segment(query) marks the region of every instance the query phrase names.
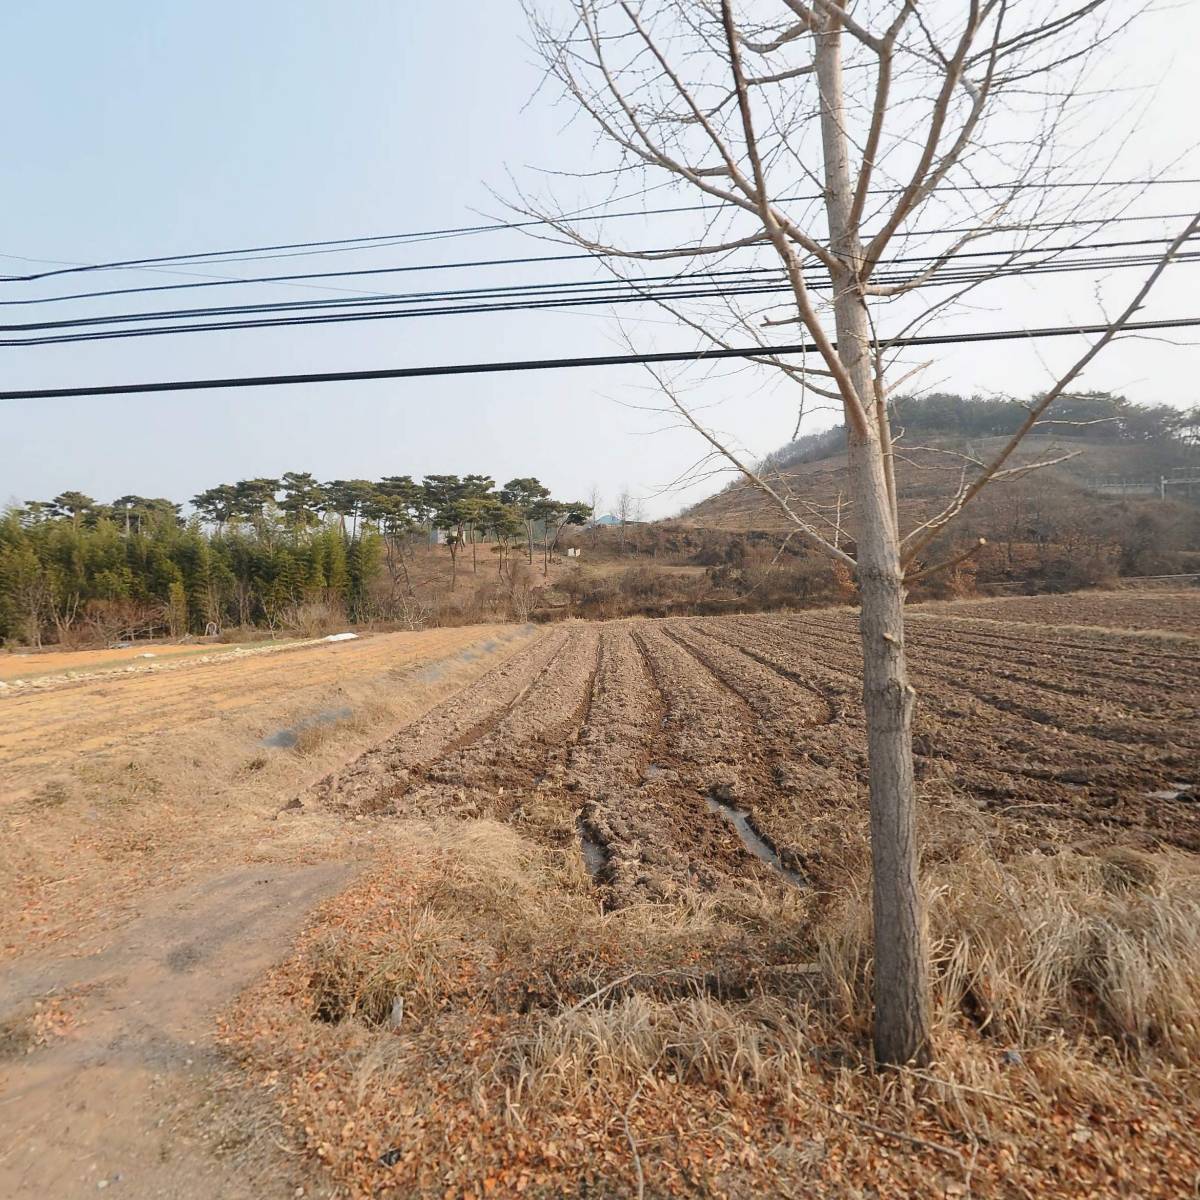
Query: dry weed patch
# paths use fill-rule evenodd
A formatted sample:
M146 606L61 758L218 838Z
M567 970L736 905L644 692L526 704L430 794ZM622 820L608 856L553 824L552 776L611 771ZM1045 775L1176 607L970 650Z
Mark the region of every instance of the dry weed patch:
M1199 1170L1195 1014L1200 997L1200 877L1184 856L1109 854L943 862L931 868L931 931L936 949L939 1061L932 1069L875 1075L868 1070L866 912L864 902L750 884L603 911L570 857L489 819L440 824L397 821L378 867L318 913L294 957L242 998L226 1027L226 1039L280 1104L286 1120L349 1195L639 1195L704 1195L1178 1196Z

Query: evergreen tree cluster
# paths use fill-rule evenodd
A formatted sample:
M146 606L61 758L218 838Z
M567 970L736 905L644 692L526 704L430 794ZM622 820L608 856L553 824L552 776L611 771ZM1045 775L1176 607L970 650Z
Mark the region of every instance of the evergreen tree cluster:
M0 639L33 645L71 641L82 635L107 642L141 636L199 634L233 626L281 627L305 604L320 603L354 621L391 617L391 609L412 589L408 569L414 543L439 530L452 558L452 587L462 549L490 541L503 573L514 546L523 543L530 562L539 533L548 559L565 524L582 524L590 514L587 505L555 501L536 478L517 478L498 490L489 476L430 475L419 482L408 476L319 482L308 472L288 472L280 478L256 478L210 488L194 497L189 517L172 500L125 495L105 505L76 490L13 508L0 515Z

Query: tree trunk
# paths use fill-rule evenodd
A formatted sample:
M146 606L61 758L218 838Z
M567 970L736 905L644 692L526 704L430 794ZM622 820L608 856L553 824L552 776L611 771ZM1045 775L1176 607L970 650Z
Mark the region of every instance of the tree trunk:
M397 542L397 557L404 579L406 592L409 596L413 595L413 589L407 563L405 558L403 546L400 542Z
M860 627L863 656L863 692L868 744L874 943L874 1042L876 1059L879 1064L928 1063L930 1051L928 961L919 879L911 724L916 695L907 680L904 646L904 593L895 507L889 489L887 456L891 450L889 433L876 401L868 312L856 275L863 254L853 214L853 196L847 144L840 48L840 20L831 15L817 39L816 71L820 87L826 206L833 251L851 268L831 273L838 355L846 367L865 421L860 430L848 411L850 485L853 498L861 610Z
M857 545L864 704L868 743L870 815L873 884L875 1052L878 1063L926 1065L929 1058L928 956L918 875L918 853L911 725L916 696L907 679L904 642L904 590L881 450L877 444L851 445L851 471L858 517Z

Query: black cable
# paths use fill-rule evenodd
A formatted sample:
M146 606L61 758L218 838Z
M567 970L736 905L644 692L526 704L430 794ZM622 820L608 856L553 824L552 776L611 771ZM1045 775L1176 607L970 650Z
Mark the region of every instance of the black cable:
M236 331L453 315L473 315L573 308L602 305L704 299L713 300L788 292L790 285L775 271L778 281L729 286L704 287L683 276L669 284L641 288L616 281L601 281L601 287L625 289L580 296L567 293L543 298L470 303L448 302L421 307L374 309L366 311L321 311L313 315L256 320L245 319L190 323L32 337L0 339L0 347L30 347L201 332ZM1042 275L1153 266L1160 260L1156 254L1071 262L1059 262L1011 267L999 272L974 268L950 268L918 285L922 287L958 286L1023 275ZM1173 263L1193 262L1200 258L1200 251L1176 254ZM905 283L911 276L904 274L882 278L882 282ZM134 315L108 319L108 323L136 320ZM828 280L817 278L811 281L814 287L828 286ZM337 302L344 308L374 301ZM87 325L86 320L75 323L51 323Z
M54 270L23 275L0 276L0 282L28 282L65 275L163 264L205 261L211 263L238 261L228 256L259 254L281 251L333 247L351 250L382 242L412 244L424 241L542 226L552 223L542 218L517 222L495 223L384 235L302 242L199 252L60 267ZM1059 188L1110 188L1136 186L1190 185L1200 184L1200 179L1159 179L1103 181L1023 182L1000 184L956 185L948 190L956 192L974 191L1053 190ZM628 210L608 213L586 210L564 215L562 221L582 218L609 219L717 210L730 206L726 203L704 204ZM806 202L822 199L822 194L779 197L779 203ZM903 188L871 189L871 194L898 194Z
M0 307L36 305L117 296L257 284L285 284L324 279L354 278L376 275L528 265L555 262L594 260L600 256L590 252L457 261L448 263L430 263L333 271L216 279L187 283L153 285L62 294L57 296L0 300ZM1021 230L1036 231L1058 230L1083 226L1185 219L1192 217L1193 213L1185 212L1041 222L1021 226ZM963 234L969 230L954 228L936 231L939 236ZM913 231L909 237L932 236L924 231ZM999 226L994 233L1013 232L1011 228ZM650 254L661 252L660 248L637 253Z
M264 301L242 305L212 306L190 309L157 310L0 325L0 332L6 333L166 319L179 320L195 317L235 315L241 313L292 312L357 307L382 301L412 303L460 298L496 298L559 291L569 293L582 289L596 292L623 287L643 288L667 282L760 276L783 277L783 267L762 265L717 271L703 270L621 279L573 280L531 284L493 285L489 287L403 293L375 293L351 298L275 301ZM1020 248L1014 247L990 250L958 251L949 255L905 256L885 261L877 279L893 283L898 277L895 268L898 264L929 264L944 261L1074 253L1168 244L1173 239L1165 237ZM823 268L815 268L807 273L811 282L819 284Z
M783 345L728 348L709 350L476 363L368 370L169 381L0 392L0 400L54 399L59 398L270 386L501 373L625 365L679 363L813 353L818 349L814 342ZM883 341L884 348L1027 340L1107 333L1109 324L1096 325L1052 327L1024 330L1005 330L971 334L918 335ZM1139 332L1200 326L1200 316L1126 323L1122 331Z

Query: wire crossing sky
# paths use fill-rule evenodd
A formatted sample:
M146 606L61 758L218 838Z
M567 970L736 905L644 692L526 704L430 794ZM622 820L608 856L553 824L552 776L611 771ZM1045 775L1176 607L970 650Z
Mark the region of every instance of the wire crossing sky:
M150 380L344 376L382 364L435 365L609 357L693 352L698 344L655 303L778 300L780 279L751 249L703 271L668 259L623 282L502 202L547 182L535 169L590 170L592 134L553 106L527 102L538 85L516 5L469 4L450 55L443 53L445 9L429 0L366 0L347 9L310 1L106 6L71 1L59 6L5 6L0 31L12 53L0 94L15 113L3 163L6 215L0 260L0 390L7 397ZM201 392L168 405L153 394L7 401L0 450L0 502L79 487L94 494L189 494L211 479L309 469L326 476L527 470L532 445L539 472L557 494L596 483L611 497L626 483L645 493L681 474L698 455L691 433L668 427L628 365L576 372L452 374ZM1095 153L1069 182L1088 198L1102 179L1125 187L1095 196L1120 208L1116 230L1046 219L1047 251L1016 258L934 334L1017 331L1093 324L1127 297L1144 265L1198 203L1200 160L1190 157L1191 79L1184 49L1200 35L1197 6L1148 17L1120 47L1123 94L1076 134ZM1077 350L1077 340L1025 338L1015 343L940 343L922 387L1031 394ZM685 381L717 425L759 454L791 435L795 399L720 360L697 365ZM1194 403L1191 335L1180 329L1130 339L1107 352L1085 380L1144 402ZM566 210L619 223L624 244L668 249L688 221L710 219L712 208L665 189L622 195L600 178L562 193ZM1185 251L1142 316L1151 321L1195 316L1194 251ZM998 238L955 259L946 281L976 280L1007 246ZM882 279L901 280L922 269L919 251L887 264ZM654 501L652 513L672 511L715 485ZM1136 134L1118 145L1111 132L1137 107Z
M813 342L703 350L536 360L514 360L288 375L160 381L0 393L0 400L46 400L82 396L105 396L283 386L323 383L354 383L387 379L409 379L676 363L691 363L772 356L781 358L814 352L817 348ZM901 336L887 340L889 347L922 347L1021 341L1098 335L1108 328L1103 323L1095 325L934 335ZM1200 316L1128 323L1124 328L1130 335L1200 326Z

